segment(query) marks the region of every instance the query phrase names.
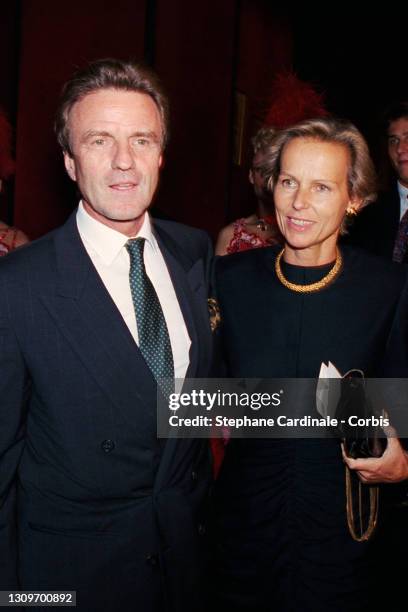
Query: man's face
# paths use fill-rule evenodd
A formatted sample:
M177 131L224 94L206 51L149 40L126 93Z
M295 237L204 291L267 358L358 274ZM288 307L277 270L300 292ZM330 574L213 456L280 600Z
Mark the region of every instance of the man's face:
M143 93L110 89L103 89L87 95L75 104L70 111L68 122L72 158L68 153L64 154L65 165L69 175L77 184L82 195L84 207L90 215L106 225L128 235L134 235L141 227L145 212L151 202L158 183L159 170L162 162L162 125L159 111L152 99Z
M391 122L388 131L388 151L391 162L398 176L399 181L406 187L408 187L408 117L403 117Z

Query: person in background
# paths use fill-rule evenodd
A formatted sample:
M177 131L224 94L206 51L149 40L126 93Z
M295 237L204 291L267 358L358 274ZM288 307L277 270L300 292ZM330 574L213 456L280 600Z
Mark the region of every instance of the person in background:
M264 161L268 154L269 145L276 129L280 129L306 118L326 116L328 113L324 106L324 97L314 89L312 85L301 80L293 73L283 73L276 76L272 85L272 95L273 101L265 117L264 125L260 129L252 140L253 156L249 176L249 180L253 186L257 203L256 210L247 217L238 219L231 223L221 230L217 239L215 250L215 255L225 255L246 250L283 244L283 239L278 227L276 220L272 194L266 190Z
M373 253L400 263L408 263L408 100L393 104L385 114L384 128L387 144L388 157L393 171L393 180L389 189L380 193L376 202L359 214L350 228L349 235L345 237L345 241L368 250Z
M361 211L350 225L349 233L344 237L345 242L362 248L387 260L407 264L408 258L408 101L393 103L387 110L384 117L384 133L386 140L388 158L392 171L392 180L388 189L381 192L375 202ZM382 499L382 508L387 511L388 520L380 525L378 536L382 558L392 558L394 563L384 564L382 578L385 584L393 585L392 592L395 600L403 601L405 596L405 562L408 545L408 486L405 482L398 486L384 488ZM382 605L387 605L385 600Z
M252 166L249 172L249 180L252 184L257 201L256 211L247 217L236 220L222 229L217 239L215 250L215 255L224 255L250 249L279 244L281 238L275 217L272 197L265 187L265 179L262 169L263 161L268 148L268 144L273 136L274 128L262 127L252 140L253 152Z
M0 108L0 194L4 189L5 181L13 175L15 167L14 161L11 152L11 127L3 111ZM28 242L28 237L20 230L5 223L4 221L0 220L0 256L4 256L12 250Z

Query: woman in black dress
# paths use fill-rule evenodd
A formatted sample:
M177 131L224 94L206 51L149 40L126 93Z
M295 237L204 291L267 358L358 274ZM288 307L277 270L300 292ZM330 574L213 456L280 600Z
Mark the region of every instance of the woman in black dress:
M277 133L270 147L270 176L279 227L286 241L281 253L272 248L253 250L217 260L216 283L222 323L221 334L229 373L232 377L263 378L317 378L322 363L331 361L342 375L351 369L362 369L366 377L402 377L408 375L408 302L405 289L407 274L405 268L337 244L347 215L354 214L374 197L375 176L365 140L352 124L332 119L309 120ZM217 599L223 611L332 612L365 611L373 592L370 542L353 541L346 522L345 471L339 439L243 439L230 441L215 491ZM390 438L384 455L380 459L346 460L365 482L397 482L408 478L408 458L397 438Z

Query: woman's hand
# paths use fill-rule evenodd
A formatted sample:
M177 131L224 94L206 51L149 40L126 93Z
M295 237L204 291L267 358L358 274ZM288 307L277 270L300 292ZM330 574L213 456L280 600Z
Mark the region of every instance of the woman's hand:
M402 447L397 437L388 437L386 449L381 457L377 458L364 458L354 459L346 455L342 444L342 449L343 459L350 469L357 472L361 481L368 484L381 483L394 483L402 481L408 478L408 455Z

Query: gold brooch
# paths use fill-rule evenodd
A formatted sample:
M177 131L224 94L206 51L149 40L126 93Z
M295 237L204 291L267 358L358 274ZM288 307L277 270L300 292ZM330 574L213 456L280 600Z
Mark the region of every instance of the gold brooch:
M221 318L219 306L217 300L214 298L208 298L207 303L208 303L208 307L210 323L211 331L214 332L217 328L221 322Z

